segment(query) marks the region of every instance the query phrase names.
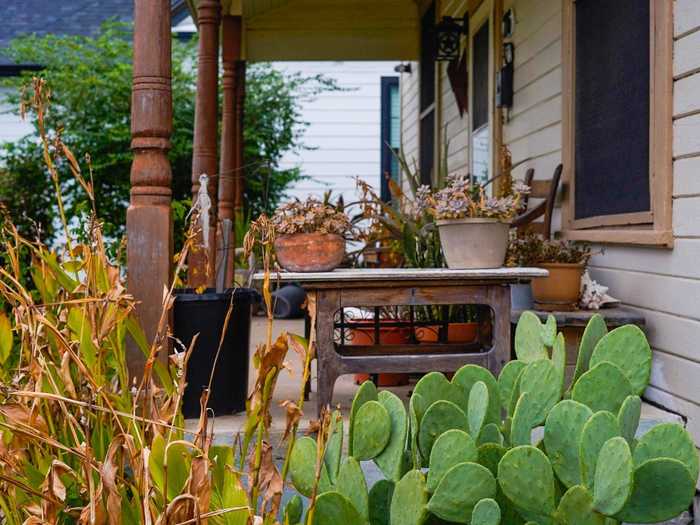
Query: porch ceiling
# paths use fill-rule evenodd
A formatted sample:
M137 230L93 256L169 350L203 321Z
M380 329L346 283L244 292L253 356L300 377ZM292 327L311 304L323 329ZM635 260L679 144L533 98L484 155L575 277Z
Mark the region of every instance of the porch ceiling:
M419 48L419 10L416 0L228 0L223 8L234 14L242 14L244 19L244 53L249 61L321 60L417 60Z

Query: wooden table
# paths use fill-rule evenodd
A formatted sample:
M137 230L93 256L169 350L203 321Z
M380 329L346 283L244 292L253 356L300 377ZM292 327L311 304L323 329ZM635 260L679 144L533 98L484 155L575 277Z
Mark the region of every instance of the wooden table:
M539 268L509 268L460 270L453 269L340 269L332 272L304 273L281 272L272 277L280 282L294 282L300 284L316 302L316 342L318 365L318 410L331 403L334 385L338 377L345 374L364 373L374 374L382 372L411 373L437 370L447 372L455 371L467 363L480 364L497 374L510 357L511 308L510 301L510 284L529 282L532 278L547 276L547 271ZM463 345L440 343L415 342L394 347L378 344L366 346L347 345L342 336L338 342L337 332L344 322L343 309L351 307L377 308L400 305L411 308L429 305L453 305L472 304L488 305L493 310L493 327L492 346L475 351ZM254 275L254 280L260 281L263 276L259 273Z

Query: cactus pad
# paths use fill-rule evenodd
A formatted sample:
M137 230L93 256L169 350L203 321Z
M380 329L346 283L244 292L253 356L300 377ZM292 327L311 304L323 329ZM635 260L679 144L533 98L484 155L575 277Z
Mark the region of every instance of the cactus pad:
M453 523L470 523L474 506L482 499L495 497L497 490L497 484L495 478L487 468L475 463L466 462L456 465L445 473L428 503L428 510L438 517Z
M464 431L468 431L468 425L467 418L463 411L455 404L449 401L444 400L440 400L433 403L425 413L420 423L418 441L420 452L423 458L429 458L435 439L443 433L451 429L459 429Z
M461 389L466 400L469 399L473 386L480 381L486 385L489 397L488 410L486 414L486 423L500 423L501 418L500 399L498 384L495 378L488 369L475 365L467 364L460 368L455 374L451 382ZM459 407L465 409L467 407Z
M549 314L546 321L542 327L542 340L544 345L548 347L554 347L555 341L557 334L557 324L556 319L553 314Z
M421 378L416 384L414 391L414 395L418 393L421 397L416 401L416 410L419 424L427 409L435 402L439 400L451 401L464 411L467 405L467 398L460 387L448 381L442 373L438 372L430 372Z
M542 337L543 329L542 324L536 314L530 311L526 311L521 314L516 327L514 342L516 355L519 360L527 363L548 357Z
M634 394L641 395L647 387L650 377L651 370L652 352L646 337L640 328L635 325L626 325L614 329L599 340L593 352L590 362L591 369L597 364L606 361L617 365L627 378L632 386Z
M537 425L538 413L538 407L532 402L530 393L524 392L520 397L516 406L510 429L510 442L512 446L526 445L530 445L532 441L531 436L533 428Z
M334 491L330 491L322 494L316 500L313 516L313 525L343 524L344 525L365 525L366 521L348 499L339 493Z
M291 453L289 467L292 481L296 489L304 496L310 497L313 491L316 475L316 468L317 448L315 440L309 437L302 437L296 441ZM324 465L322 465L319 483L319 489L324 490L330 487L330 483L326 469Z
M581 485L577 485L572 487L564 494L559 503L556 514L560 522L570 525L605 525L605 517L593 510L593 498L589 491Z
M376 387L372 381L364 381L358 389L356 393L351 406L351 410L349 418L348 449L348 454L353 456L353 441L355 417L360 407L368 401L377 400L378 396Z
M580 457L580 469L582 481L589 489L593 488L596 466L600 451L606 441L614 437L620 436L620 430L617 419L612 413L605 411L601 411L594 414L586 423L583 428L580 439L579 453Z
M372 487L369 492L369 525L389 525L390 521L390 507L394 489L394 483L385 479L377 481Z
M475 506L472 514L471 525L499 525L501 520L501 510L496 500L490 498L486 498L479 501Z
M673 458L682 462L688 470L693 480L697 480L699 467L698 454L693 439L688 431L676 424L664 423L655 426L642 436L636 446L633 457L635 465L638 466L650 459L661 457Z
M573 378L573 383L588 370L591 356L596 345L601 338L607 334L607 327L603 317L599 314L594 314L590 319L583 333L579 347L576 366Z
M563 394L564 388L566 365L566 342L563 334L559 333L556 337L552 349L552 362L557 371L557 375L560 386L560 390Z
M618 421L620 428L621 434L627 441L631 448L632 447L635 439L635 435L638 427L641 415L641 408L642 404L640 396L628 396L623 403L617 416Z
M329 433L329 437L324 455L324 461L328 474L331 483L334 484L336 480L341 461L344 434L343 429L343 419L341 413L337 410L333 412Z
M598 512L608 515L614 515L622 509L627 502L631 494L633 485L633 465L631 453L628 443L623 437L615 437L608 440L603 446L600 452L595 472L594 495L594 507Z
M520 394L527 392L530 396L529 402L531 406L533 421L532 419L533 426L543 423L549 411L561 398L561 393L562 387L560 374L553 362L548 359L543 359L529 363L520 376L519 390Z
M626 397L634 393L632 385L617 365L605 361L594 365L591 361L592 368L581 376L574 386L572 392L572 399L587 405L595 412L604 410L617 414Z
M516 382L520 374L527 364L521 361L515 360L507 363L502 369L498 379L498 385L501 403L503 408L507 411L510 409L510 402Z
M558 479L568 488L581 483L579 449L580 438L585 424L592 415L591 411L587 406L572 400L565 400L558 403L550 412L545 423L544 438L544 445Z
M391 502L390 511L390 525L423 525L426 521L428 517L427 505L429 496L426 487L425 477L421 471L417 470L411 470L403 476L401 480L396 484ZM334 522L339 525L343 522Z
M552 514L555 509L555 491L553 470L547 456L540 450L535 447L527 445L519 446L508 451L501 460L498 467L498 481L506 497L522 510L535 513Z
M294 495L287 503L284 510L285 522L291 525L295 525L301 522L302 517L303 513L303 505L300 495Z
M467 462L476 462L478 458L478 453L476 445L473 438L468 434L462 430L452 429L442 434L435 440L430 457L430 467L427 478L427 487L429 492L434 492L445 473L457 464Z
M484 382L479 381L474 384L469 394L468 409L467 415L469 430L470 434L476 438L480 433L486 419L487 413L489 406L489 390Z
M383 451L373 460L387 478L394 481L398 481L404 473L404 449L408 433L408 417L403 402L394 394L388 391L381 391L378 396L379 403L382 404L389 414L391 422L390 439Z
M489 423L482 428L477 440L477 444L480 445L490 443L494 443L499 445L503 445L505 440L498 426L493 423Z
M360 407L355 416L355 424L353 430L353 452L352 456L359 460L369 460L375 458L383 451L390 439L392 421L387 410L382 404L377 401L368 401Z
M335 488L341 494L350 500L355 508L367 521L369 517L368 489L362 469L358 461L353 457L347 457L341 466L339 471Z
M627 504L616 517L618 520L630 523L656 523L674 518L689 507L695 494L695 480L692 479L688 470L683 463L675 459L665 458L655 458L647 461L638 466L634 472L634 486L632 494Z
M414 470L423 467L423 461L420 454L420 450L418 444L419 422L419 418L417 414L417 406L422 406L423 403L421 395L414 392L409 401L409 438L410 454Z

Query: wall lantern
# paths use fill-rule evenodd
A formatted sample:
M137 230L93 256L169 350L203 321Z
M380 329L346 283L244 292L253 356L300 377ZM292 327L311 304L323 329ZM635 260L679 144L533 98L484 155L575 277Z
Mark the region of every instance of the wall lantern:
M469 23L468 14L465 14L463 18L456 18L448 16L444 16L440 22L435 27L437 42L436 61L451 61L459 58L460 48L460 36L468 34Z

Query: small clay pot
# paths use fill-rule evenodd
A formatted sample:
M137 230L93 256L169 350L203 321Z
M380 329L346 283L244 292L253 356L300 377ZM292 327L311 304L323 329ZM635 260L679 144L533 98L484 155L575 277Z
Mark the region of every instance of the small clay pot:
M479 324L476 322L460 322L454 323L452 322L448 324L447 343L475 343L478 339L478 332ZM439 342L439 325L433 325L416 328L416 338L419 342L428 343Z
M535 308L548 311L570 311L576 309L580 296L581 279L585 268L585 264L555 263L544 263L537 265L549 271L549 277L532 278L531 285Z
M277 260L284 269L293 272L319 272L330 271L339 266L345 256L345 241L342 236L335 234L311 233L299 233L290 235L285 235L276 239L274 244Z
M349 330L350 337L346 344L351 345L371 345L375 344L375 338L374 323L371 321L358 321L349 323L348 324L353 327ZM379 331L379 344L393 345L409 343L410 328L380 326ZM409 381L409 374L405 373L378 373L378 386L383 387L401 386L407 385ZM356 384L360 384L369 379L371 374L365 374L359 373L354 375Z

